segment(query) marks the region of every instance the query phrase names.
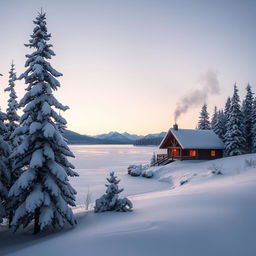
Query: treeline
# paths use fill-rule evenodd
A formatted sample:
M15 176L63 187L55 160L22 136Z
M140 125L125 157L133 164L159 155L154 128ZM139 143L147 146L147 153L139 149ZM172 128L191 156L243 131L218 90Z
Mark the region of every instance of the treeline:
M160 137L148 138L143 138L135 141L134 144L134 145L138 146L153 145L159 146L161 142L164 137L162 136L158 136Z
M253 95L252 89L249 83L248 86L247 84L245 97L241 103L237 86L235 83L232 97L228 97L224 109L219 109L215 106L213 115L210 122L208 110L207 112L207 104L203 104L200 114L197 127L199 129L211 129L221 138L225 145L224 152L225 156L231 156L244 154L249 153L256 153L256 99Z

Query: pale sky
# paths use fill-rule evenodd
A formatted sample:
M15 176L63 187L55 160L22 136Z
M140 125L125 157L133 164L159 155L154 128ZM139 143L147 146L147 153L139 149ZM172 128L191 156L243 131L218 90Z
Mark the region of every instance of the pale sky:
M145 134L166 131L173 123L175 107L180 98L196 88L201 88L200 79L207 71L217 72L220 88L220 95L211 95L207 101L211 113L215 104L219 107L223 106L227 96L232 94L233 84L237 82L240 94L243 98L246 84L250 82L255 92L256 85L256 1L237 0L190 0L165 1L159 0L112 0L91 1L81 0L0 0L0 73L5 74L0 79L0 105L5 111L7 96L2 91L7 85L8 72L12 58L15 62L18 74L24 71L25 54L30 52L25 46L34 27L32 21L41 7L47 14L48 31L52 34L52 43L56 56L52 60L53 67L64 74L60 81L62 86L56 94L58 100L71 108L63 114L68 122L68 128L79 133L91 135L113 131ZM195 107L179 118L178 123L181 128L195 128L200 107ZM16 82L19 99L24 93L24 81Z

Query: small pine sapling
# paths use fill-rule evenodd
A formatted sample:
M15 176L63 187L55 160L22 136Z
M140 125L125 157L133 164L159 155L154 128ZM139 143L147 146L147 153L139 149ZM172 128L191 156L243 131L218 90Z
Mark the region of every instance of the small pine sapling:
M120 182L114 174L114 172L110 172L110 176L107 180L109 184L104 185L107 187L106 193L96 200L94 210L96 211L94 212L114 211L121 211L123 212L132 211L133 206L132 202L128 199L127 198L123 198L119 199L119 195L123 190L123 188L119 190L118 183Z

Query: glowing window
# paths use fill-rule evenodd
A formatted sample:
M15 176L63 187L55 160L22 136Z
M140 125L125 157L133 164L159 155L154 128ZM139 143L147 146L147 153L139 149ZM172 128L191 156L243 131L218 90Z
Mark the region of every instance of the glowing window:
M189 156L194 157L196 156L196 150L189 150Z
M171 153L172 151L172 156L177 156L178 154L178 150L176 149L172 149Z
M215 157L216 155L216 150L211 150L210 154L211 154L212 157Z

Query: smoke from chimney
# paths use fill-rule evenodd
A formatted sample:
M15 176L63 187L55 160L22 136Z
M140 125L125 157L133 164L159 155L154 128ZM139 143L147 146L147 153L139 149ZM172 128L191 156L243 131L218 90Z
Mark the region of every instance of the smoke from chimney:
M193 108L201 105L205 103L209 95L219 94L220 93L219 82L217 77L217 73L213 71L208 71L207 73L202 76L199 80L200 84L204 85L201 89L197 89L182 97L178 102L174 113L174 119L177 124L177 120L181 114L183 114L187 112L189 108Z

